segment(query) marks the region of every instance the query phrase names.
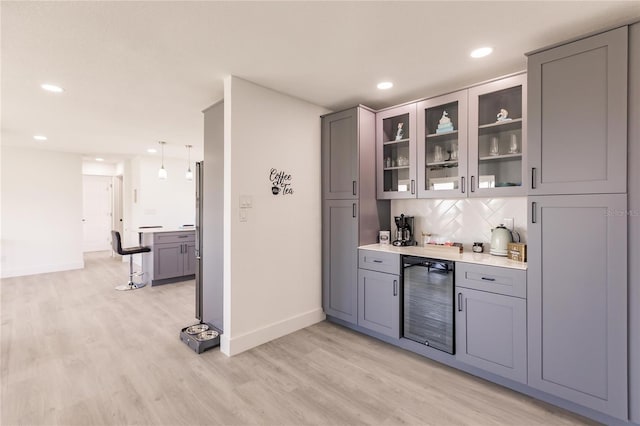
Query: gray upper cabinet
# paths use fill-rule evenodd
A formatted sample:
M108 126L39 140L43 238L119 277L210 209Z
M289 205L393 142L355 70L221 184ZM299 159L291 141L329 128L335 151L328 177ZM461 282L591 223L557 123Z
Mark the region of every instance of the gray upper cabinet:
M467 89L457 92L423 101L417 104L417 184L418 198L434 198L465 197L466 187L467 161Z
M323 118L322 127L322 135L323 195L325 199L356 199L358 194L358 181L359 167L358 160L358 108L353 108L348 110L329 115Z
M525 74L520 74L473 87L469 89L469 116L468 193L469 197L509 196L526 195L526 189L523 185L526 167L527 139L527 106L526 102L527 90L527 79Z
M352 323L357 323L357 274L358 256L357 252L358 240L358 221L357 216L358 202L354 200L325 200L323 210L323 307L327 314Z
M528 57L529 113L528 185L530 195L609 193L624 193L626 189L627 91L627 60L628 30L626 26L617 29L534 54Z
M377 176L377 199L386 199L416 198L417 191L416 186L416 104L414 103L381 111L376 114L376 144L377 154L376 159L378 171Z
M528 274L527 278L528 326L528 384L537 389L621 419L627 419L627 197L624 193L603 195L550 196L529 196L531 214L528 229Z

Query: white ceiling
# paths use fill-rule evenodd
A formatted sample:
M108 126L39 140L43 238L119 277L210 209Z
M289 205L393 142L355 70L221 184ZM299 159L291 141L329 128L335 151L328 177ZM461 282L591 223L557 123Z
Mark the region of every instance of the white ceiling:
M201 156L203 135L202 110L223 97L223 77L234 75L334 110L361 103L376 108L438 94L493 77L525 69L526 61L522 53L640 16L640 1L566 2L267 2L51 2L1 1L2 144L81 153L91 157L98 155L114 160L133 155L146 155L147 147L158 147L157 140L167 140L166 156L186 158L185 144L194 144L194 157ZM484 59L470 59L469 50L484 45L494 46L494 54ZM42 91L39 86L45 82L60 84L66 92L56 95ZM379 92L374 86L381 80L393 80L395 88ZM32 140L33 135L40 133L50 138L45 143Z

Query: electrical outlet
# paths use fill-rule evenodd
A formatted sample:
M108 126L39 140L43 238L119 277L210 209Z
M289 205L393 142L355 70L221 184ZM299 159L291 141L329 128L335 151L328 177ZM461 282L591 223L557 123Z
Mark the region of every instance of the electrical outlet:
M508 229L512 231L514 230L514 218L504 218L503 221L504 226Z

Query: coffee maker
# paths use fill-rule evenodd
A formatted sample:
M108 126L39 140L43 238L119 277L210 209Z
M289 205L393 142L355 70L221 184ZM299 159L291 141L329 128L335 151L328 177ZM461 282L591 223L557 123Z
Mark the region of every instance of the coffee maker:
M393 246L414 246L415 244L413 232L414 220L414 216L405 216L403 213L399 216L395 216L396 231L395 235L395 239L393 242Z

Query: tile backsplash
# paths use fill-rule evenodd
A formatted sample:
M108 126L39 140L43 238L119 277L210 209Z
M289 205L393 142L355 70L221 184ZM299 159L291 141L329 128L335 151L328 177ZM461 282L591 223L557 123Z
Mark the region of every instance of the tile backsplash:
M432 238L439 242L450 241L463 243L465 252L470 250L473 242L482 242L488 245L491 240L491 230L508 218L514 218L514 230L519 233L522 242L527 242L527 197L509 197L507 198L456 199L435 199L391 200L391 220L392 240L395 229L394 217L402 214L415 217L414 228L415 238L418 244L422 246L422 232L428 232L432 234Z

